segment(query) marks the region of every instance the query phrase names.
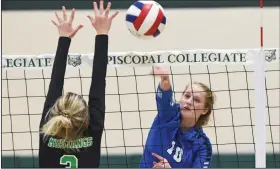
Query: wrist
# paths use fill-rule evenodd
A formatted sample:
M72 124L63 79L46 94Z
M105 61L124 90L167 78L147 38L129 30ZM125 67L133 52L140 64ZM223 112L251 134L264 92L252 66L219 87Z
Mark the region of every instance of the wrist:
M169 80L169 76L167 75L162 75L161 78L162 81L165 81Z
M59 36L59 39L64 40L70 40L71 42L71 38L67 36Z
M59 36L62 37L70 38L69 34L65 33L60 33Z
M108 32L106 31L97 31L97 35L108 35Z

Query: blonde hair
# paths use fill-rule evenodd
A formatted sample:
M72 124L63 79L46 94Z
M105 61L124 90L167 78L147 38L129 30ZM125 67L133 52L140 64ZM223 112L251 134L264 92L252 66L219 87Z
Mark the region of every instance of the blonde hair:
M202 127L208 124L210 117L211 113L213 109L216 97L214 93L212 92L208 86L200 82L194 82L191 84L195 84L198 85L202 88L205 93L205 101L204 108L207 109L207 113L203 115L200 116L196 123L196 127ZM190 85L187 85L186 88L187 89Z
M48 112L49 117L47 123L41 128L41 132L44 134L44 138L47 136L52 136L60 139L69 140L74 140L79 138L82 137L87 124L88 124L89 117L88 112L88 108L86 103L82 96L69 92L59 98Z

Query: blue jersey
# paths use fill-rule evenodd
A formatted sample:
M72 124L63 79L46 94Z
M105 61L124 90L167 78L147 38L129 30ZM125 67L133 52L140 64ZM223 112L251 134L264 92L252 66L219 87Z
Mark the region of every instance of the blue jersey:
M153 161L157 162L160 161L153 156L152 157L152 153L155 153L167 159L169 163L172 168L209 168L212 156L212 146L208 138L205 134L201 128L192 128L186 132L183 131L181 127L181 121L180 106L173 101L172 96L172 89L164 91L158 86L156 98L158 113L154 120L151 128L149 132L144 151L140 164L140 168L153 168Z

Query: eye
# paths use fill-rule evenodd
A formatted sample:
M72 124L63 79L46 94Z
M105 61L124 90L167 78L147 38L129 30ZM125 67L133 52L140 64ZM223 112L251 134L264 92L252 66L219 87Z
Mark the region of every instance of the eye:
M198 98L194 98L194 101L198 103L200 103L200 99Z
M190 98L190 95L188 94L185 95L186 98Z

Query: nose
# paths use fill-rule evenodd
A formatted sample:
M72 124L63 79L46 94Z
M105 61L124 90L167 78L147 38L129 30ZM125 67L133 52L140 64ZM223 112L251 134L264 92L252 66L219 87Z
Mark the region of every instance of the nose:
M190 98L186 99L186 102L188 106L192 105L192 97L188 97Z

